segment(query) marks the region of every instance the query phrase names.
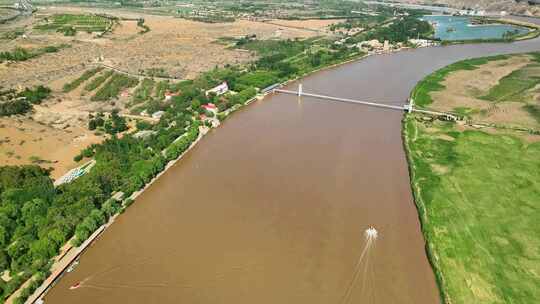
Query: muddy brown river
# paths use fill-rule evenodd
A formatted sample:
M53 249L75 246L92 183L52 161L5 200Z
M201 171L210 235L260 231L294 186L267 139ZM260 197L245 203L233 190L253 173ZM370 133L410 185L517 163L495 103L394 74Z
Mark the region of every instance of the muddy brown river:
M264 304L288 303L303 304L388 303L439 303L439 293L424 248L424 242L410 188L408 170L401 137L402 112L348 104L274 94L235 114L219 128L213 131L141 196L83 255L77 268L63 277L45 298L45 303L115 303ZM403 104L416 82L432 71L461 59L493 54L540 50L539 39L519 43L470 45L423 49L373 57L315 74L302 80L305 92L394 104ZM369 249L358 267L357 262L365 247L364 231L371 225L379 231L379 237ZM81 287L72 291L68 288L77 282L82 282Z

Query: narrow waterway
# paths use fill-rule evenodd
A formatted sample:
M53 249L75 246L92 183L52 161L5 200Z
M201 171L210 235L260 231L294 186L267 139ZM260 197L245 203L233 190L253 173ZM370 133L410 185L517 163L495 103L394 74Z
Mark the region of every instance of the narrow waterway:
M139 198L83 256L76 270L64 276L45 299L45 303L177 303L274 304L278 303L339 304L350 302L342 300L355 271L355 265L364 247L364 230L372 225L379 230L379 237L370 251L368 268L363 269L352 289L350 303L439 303L439 297L432 270L427 260L417 214L411 195L407 165L401 138L401 112L305 98L300 101L294 96L274 95L235 114L218 129L214 131ZM304 91L348 98L397 104L404 103L416 82L432 71L461 59L494 54L540 50L540 39L510 44L482 44L423 49L373 57L312 75L303 80ZM82 288L70 290L69 286L82 281Z

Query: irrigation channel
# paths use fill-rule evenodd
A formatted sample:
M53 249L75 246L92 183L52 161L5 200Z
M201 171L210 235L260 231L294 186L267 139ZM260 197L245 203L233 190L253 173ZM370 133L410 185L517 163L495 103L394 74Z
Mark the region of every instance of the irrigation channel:
M311 97L298 98L288 94L275 94L253 104L229 118L222 126L212 132L136 200L134 204L83 255L77 268L64 276L45 298L45 303L202 303L267 304L284 303L306 304L381 303L438 303L440 299L432 270L427 259L417 213L411 194L408 170L401 137L401 121L404 111L391 111L339 102L311 102ZM429 73L460 59L499 54L540 50L540 39L507 44L479 44L421 49L371 57L349 64L316 73L301 80L315 94L386 103L406 100L415 84ZM368 246L364 233L372 225L378 232L377 240ZM298 84L292 83L284 90L295 90ZM80 282L80 288L69 290L76 282Z

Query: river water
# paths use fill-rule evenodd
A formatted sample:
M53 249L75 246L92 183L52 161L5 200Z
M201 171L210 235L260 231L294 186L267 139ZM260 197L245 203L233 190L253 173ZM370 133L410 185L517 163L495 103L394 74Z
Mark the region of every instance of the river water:
M300 101L294 96L273 95L235 114L219 128L213 131L141 196L82 257L78 268L64 276L45 298L45 303L205 303L257 304L296 303L316 304L369 303L439 303L439 296L433 273L425 254L424 243L410 189L408 170L401 137L402 112L305 98ZM302 80L306 92L396 104L404 103L415 83L434 70L461 59L494 54L540 50L539 39L510 44L480 44L422 49L372 57L336 68L317 73ZM371 225L378 229L379 236L358 269L355 265L365 246L363 231ZM357 269L360 278L352 284L350 300L342 300ZM69 286L82 281L82 287L70 291Z

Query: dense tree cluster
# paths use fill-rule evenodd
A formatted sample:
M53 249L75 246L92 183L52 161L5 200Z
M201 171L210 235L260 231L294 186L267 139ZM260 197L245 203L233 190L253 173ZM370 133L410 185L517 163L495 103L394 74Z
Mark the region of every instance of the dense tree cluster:
M52 53L57 52L62 49L68 47L68 45L61 45L57 46L49 46L41 48L29 49L18 47L11 51L0 52L0 63L7 61L25 61L30 59L41 55L47 53Z
M5 116L9 116L13 115L24 114L31 110L33 104L40 104L42 101L50 96L51 92L49 88L42 86L38 86L32 89L26 88L20 92L16 92L15 90L11 90L0 92L1 97L0 102L0 117Z
M120 116L118 110L113 110L108 118L101 112L96 114L95 116L91 114L89 116L89 121L88 126L89 130L93 130L100 129L104 131L109 134L113 135L127 130L128 128L125 118Z
M420 20L413 17L404 17L386 27L379 27L369 32L365 36L365 40L377 39L381 42L387 40L392 43L401 42L405 42L410 39L423 38L428 38L432 33L433 29L429 22Z

